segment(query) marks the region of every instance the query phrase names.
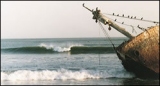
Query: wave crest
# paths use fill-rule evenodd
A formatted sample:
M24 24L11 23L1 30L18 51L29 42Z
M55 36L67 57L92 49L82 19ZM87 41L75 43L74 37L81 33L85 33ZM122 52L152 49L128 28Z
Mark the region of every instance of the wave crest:
M61 70L55 71L44 70L42 71L37 71L23 70L19 70L14 72L10 74L7 74L3 72L1 72L1 79L2 81L7 80L15 81L20 80L58 80L56 79L64 80L71 79L78 80L82 80L88 78L98 78L100 77L96 76L90 74L86 71L85 70L77 71L74 72L69 70L63 69L59 69Z
M42 53L40 54L47 53L62 52L69 52L71 49L71 47L78 46L84 46L82 45L78 45L78 44L62 47L64 46L57 46L51 45L47 45L43 43L39 44L41 45L36 46L22 47L13 48L1 49L2 51L0 52L4 53L2 52L7 53Z
M47 45L43 43L42 43L38 46L43 47L47 49L52 49L53 51L60 52L66 52L71 50L71 47L78 46L82 46L84 45L76 44L70 45L67 47L57 46L51 45L53 44Z
M34 80L58 80L56 79L61 80L66 80L70 79L77 80L92 79L107 78L113 77L124 78L129 78L134 77L134 75L127 72L123 70L120 72L121 71L116 72L114 69L115 72L111 73L106 71L102 71L86 70L73 71L65 69L60 69L58 70L54 70L52 71L48 70L38 71L24 70L20 70L13 72L9 74L5 73L6 72L1 72L1 81L5 81L8 80L12 81L27 80L27 81Z

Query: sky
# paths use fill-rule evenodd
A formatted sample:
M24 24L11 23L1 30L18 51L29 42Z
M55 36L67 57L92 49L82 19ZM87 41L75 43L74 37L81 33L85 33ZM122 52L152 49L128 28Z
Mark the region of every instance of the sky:
M96 37L105 37L98 23L94 22L96 21L92 19L93 16L91 12L82 7L83 2L88 8L95 10L97 6L101 11L104 14L108 17L112 19L117 19L117 21L123 22L127 24L137 26L139 23L142 27L146 27L151 26L156 24L142 22L129 19L119 18L107 15L105 14L111 14L113 13L121 15L123 14L126 16L131 15L135 16L139 18L143 17L143 19L150 20L158 21L159 23L159 1L1 1L1 37L2 39L9 38L75 38ZM107 25L103 25L103 26L111 38L112 37L125 37L125 36L113 28L109 31ZM128 26L127 26L117 23L119 26L124 27L127 31L136 36L136 35L142 32L142 31L137 28L135 28L137 32L137 34L136 33L132 33L132 28Z

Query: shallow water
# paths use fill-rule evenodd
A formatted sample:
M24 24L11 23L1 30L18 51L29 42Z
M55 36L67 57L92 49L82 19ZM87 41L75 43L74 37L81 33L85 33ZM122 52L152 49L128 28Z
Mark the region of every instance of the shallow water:
M125 70L122 65L116 54L112 52L112 53L106 52L108 53L101 53L89 52L85 53L81 52L74 54L71 51L71 47L76 47L74 46L83 47L112 47L111 43L107 39L103 38L78 38L80 39L72 38L58 38L56 39L2 39L1 42L1 84L4 85L8 85L12 84L17 85L129 85L133 84L140 85L146 85L159 84L159 80L140 79L135 77L135 75ZM127 40L127 38L112 38L113 43L117 46L123 42L125 40ZM40 49L43 48L43 50Z

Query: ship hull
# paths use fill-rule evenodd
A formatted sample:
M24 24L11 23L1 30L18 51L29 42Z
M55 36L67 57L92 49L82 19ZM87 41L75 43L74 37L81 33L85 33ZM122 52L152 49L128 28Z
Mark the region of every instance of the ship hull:
M122 62L122 64L127 71L132 72L138 77L143 78L159 78L159 26L155 26L143 32L137 36L123 43L116 48L116 51L117 55Z

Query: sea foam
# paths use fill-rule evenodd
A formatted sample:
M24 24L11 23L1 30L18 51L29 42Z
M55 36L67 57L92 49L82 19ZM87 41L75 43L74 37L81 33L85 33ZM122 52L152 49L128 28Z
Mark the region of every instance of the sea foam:
M84 46L80 44L74 44L64 47L60 46L56 46L52 44L49 45L42 43L38 46L43 47L45 47L47 49L52 49L53 51L60 52L65 52L70 51L71 47L78 46Z
M18 81L25 80L29 81L50 80L76 80L93 79L108 78L112 77L123 78L129 78L134 77L134 75L124 71L117 71L113 70L109 71L91 70L85 70L85 69L77 71L73 71L65 69L61 68L63 69L53 70L52 71L50 70L35 71L27 70L20 70L10 73L5 72L1 72L1 81Z

